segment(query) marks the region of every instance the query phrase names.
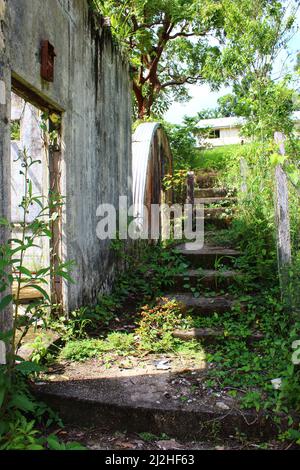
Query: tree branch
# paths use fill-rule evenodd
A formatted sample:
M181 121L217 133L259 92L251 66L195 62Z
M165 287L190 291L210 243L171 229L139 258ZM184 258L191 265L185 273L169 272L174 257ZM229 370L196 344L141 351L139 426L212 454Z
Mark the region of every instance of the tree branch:
M198 76L196 77L182 77L181 79L177 79L171 80L161 85L160 86L161 89L168 88L166 87L173 86L179 86L187 83L188 84L195 84L199 81L203 79L203 77L202 76Z

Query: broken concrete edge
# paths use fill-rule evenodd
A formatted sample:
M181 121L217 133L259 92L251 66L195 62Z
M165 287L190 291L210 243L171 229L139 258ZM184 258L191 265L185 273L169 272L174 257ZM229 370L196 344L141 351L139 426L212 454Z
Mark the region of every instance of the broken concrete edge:
M224 278L233 278L244 275L242 272L235 270L220 271L211 269L206 269L200 270L194 269L190 269L183 273L181 273L175 274L175 278L185 279L186 278L191 278L196 277L201 279L206 278L217 278L215 277Z
M192 288L197 288L199 292L199 287L206 287L212 289L215 293L233 284L239 284L245 279L245 275L236 271L235 272L231 271L221 272L223 271L202 270L202 274L197 270L190 270L185 273L176 274L173 278L174 283L167 286L166 290L169 292L176 290L177 293L182 294L186 293L193 292Z
M217 296L213 298L205 297L195 297L194 294L188 292L184 293L178 293L170 292L164 297L171 301L176 300L181 307L182 312L184 313L188 312L192 317L199 316L207 317L216 314L224 314L228 312L235 312L243 313L247 312L247 302L242 302L237 299L231 297Z
M122 404L110 403L75 397L45 390L35 386L32 391L36 398L45 402L53 409L59 413L65 424L90 427L104 426L111 431L118 431L123 430L136 433L148 431L156 435L164 433L171 437L178 438L183 440L212 439L245 436L249 439L255 440L277 438L280 432L283 432L289 428L288 420L286 416L273 413L273 414L260 411L232 409L228 411L214 410L205 407L194 409L167 409L162 405L143 405L127 404L125 396ZM299 417L294 416L294 422L299 422Z
M232 197L236 197L237 191L235 190L230 190L230 192L227 188L217 187L213 187L209 188L195 188L195 197L199 198L204 197L202 198L219 197L228 197L228 194L232 195Z
M58 347L63 341L61 335L53 330L48 329L46 330L42 329L39 331L38 329L37 337L40 336L42 341L42 344L45 349L45 356L52 351L54 347ZM26 342L26 335L25 340L17 352L18 356L27 361L30 360L35 348L34 347L34 338L31 342Z
M238 200L236 197L222 196L215 196L207 197L199 196L198 199L197 203L200 204L208 205L212 204L216 204L220 203L220 204L224 203L233 204L238 202ZM227 207L228 206L221 206L223 209Z

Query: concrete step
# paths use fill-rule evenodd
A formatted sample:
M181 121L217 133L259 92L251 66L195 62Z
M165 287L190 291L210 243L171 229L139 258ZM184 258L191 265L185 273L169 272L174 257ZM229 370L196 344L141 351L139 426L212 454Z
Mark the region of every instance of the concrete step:
M195 197L200 198L222 197L226 197L228 194L228 190L225 188L205 188L199 189L201 188L195 188ZM232 196L236 195L234 194L236 193L232 193Z
M197 202L200 204L204 204L208 205L215 204L225 204L229 205L236 204L238 200L237 198L233 197L206 197L204 198L200 197L199 199L199 196Z
M237 257L241 256L241 253L233 249L215 246L205 246L201 249L195 249L195 244L191 243L186 243L176 247L176 249L180 255L184 256L184 257L191 265L191 267L197 268L201 267L205 269L215 269L217 263L219 265L233 265Z
M225 217L215 217L197 218L197 221L201 222L202 220L204 224L204 226L206 231L212 226L216 228L217 229L229 229L233 221L233 216L227 216ZM196 226L195 222L193 225L193 229L195 230Z
M204 297L200 297L196 298L192 293L179 294L178 293L174 294L169 294L168 298L172 299L176 299L179 303L183 304L187 310L191 311L194 315L208 316L217 313L221 314L232 310L233 306L235 305L235 301L230 298L224 296Z
M195 181L196 185L197 186L202 189L203 188L210 188L215 186L218 181L218 173L216 172L199 172L201 173L196 173L195 177Z
M37 397L59 413L65 424L91 428L101 427L111 431L125 430L136 433L147 432L158 436L163 433L187 441L198 439L205 440L234 436L238 433L250 439L265 439L278 435L278 430L272 419L273 414L240 409L237 400L224 393L216 393L206 385L206 362L198 360L192 369L183 364L181 368L162 371L151 369L126 370L122 371L115 365L103 372L98 360L85 363L65 365L61 377L53 375L50 382L40 382L33 386L32 391Z
M225 338L229 340L237 339L236 337L228 335L224 336L224 330L221 328L194 328L189 330L174 330L173 336L184 341L198 340L206 344L212 344L217 343L220 339ZM260 332L254 332L246 338L245 337L246 343L250 345L264 339L264 335Z
M206 219L213 218L221 218L232 217L234 212L235 212L235 208L233 207L228 208L226 207L212 207L210 208L204 208L204 216Z
M202 287L206 287L215 290L230 286L232 284L242 278L242 274L237 271L229 270L225 271L209 270L199 270L191 269L183 274L179 274L174 277L174 285L170 288L182 292L190 292L190 288L194 288L198 286Z
M234 219L234 215L235 209L234 207L214 207L210 208L206 207L204 209L204 218L200 217L197 217L197 221L201 222L201 220L204 224L205 229L211 225L212 225L218 229L225 229L229 228L232 223ZM194 230L195 230L196 225L194 222L193 226Z

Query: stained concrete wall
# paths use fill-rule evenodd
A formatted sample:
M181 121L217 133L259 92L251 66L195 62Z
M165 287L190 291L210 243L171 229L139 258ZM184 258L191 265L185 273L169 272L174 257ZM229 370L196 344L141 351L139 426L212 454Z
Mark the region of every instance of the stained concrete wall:
M10 124L9 120L10 112L10 93L9 89L10 77L8 42L8 23L7 0L0 0L0 216L9 219L10 213L10 192L8 189L8 183L10 180L10 159L9 155L10 143ZM5 311L0 311L0 331L5 330L9 330L11 326L11 311L8 307ZM4 243L9 235L8 230L0 225L0 244ZM0 297L5 296L8 292L1 292Z
M98 293L110 287L114 275L115 263L108 242L98 240L96 236L96 209L100 203L118 203L119 195L131 195L131 87L127 62L113 43L109 30L101 26L101 22L90 13L87 0L11 0L0 0L0 10L6 4L6 22L9 27L4 29L4 39L6 43L6 52L0 56L1 66L0 78L5 74L6 87L10 89L10 72L14 83L21 83L32 90L32 100L44 101L57 110L62 111L62 191L66 198L63 225L63 258L73 260L77 263L72 275L76 284L65 287L65 302L67 308L72 309L86 303L94 302ZM1 155L1 215L9 202L3 193L10 183L9 172L9 129L5 120L9 117L9 93L6 105L1 107L0 151ZM40 77L40 42L46 38L54 45L56 54L54 83L45 82Z

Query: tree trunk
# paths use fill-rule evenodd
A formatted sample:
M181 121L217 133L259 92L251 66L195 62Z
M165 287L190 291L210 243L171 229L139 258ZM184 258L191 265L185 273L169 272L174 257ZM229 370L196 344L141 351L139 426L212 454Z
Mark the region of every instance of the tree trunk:
M136 98L138 110L138 119L141 120L145 120L150 117L151 113L151 106L148 98L143 95L143 85L139 83L137 83L134 79L133 84L133 90Z

